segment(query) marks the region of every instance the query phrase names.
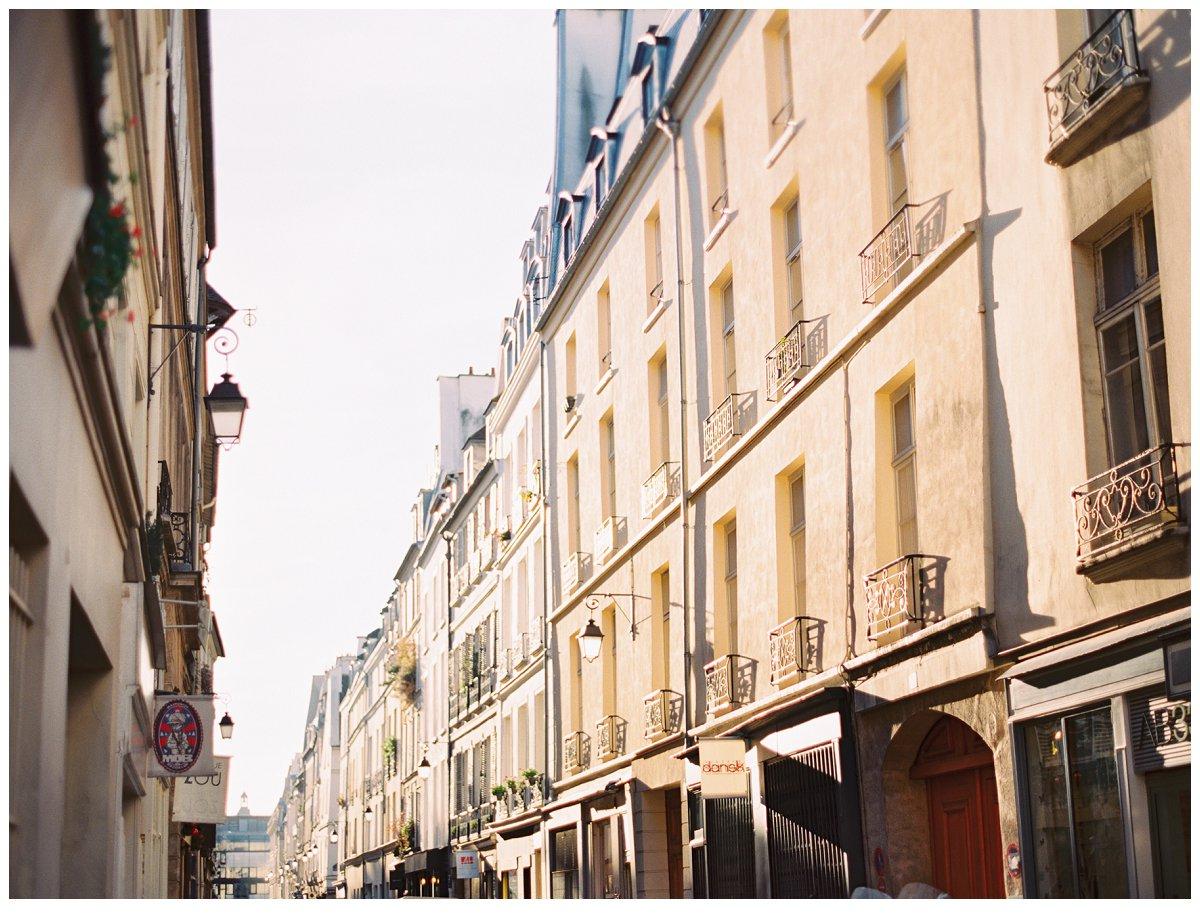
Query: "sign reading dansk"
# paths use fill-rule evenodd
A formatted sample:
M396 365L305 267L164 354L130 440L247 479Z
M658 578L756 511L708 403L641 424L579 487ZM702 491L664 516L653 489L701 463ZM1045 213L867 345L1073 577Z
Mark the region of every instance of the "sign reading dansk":
M701 794L703 798L740 797L749 795L749 770L745 761L746 749L744 740L721 738L717 739L701 739L699 743L699 753L701 780Z

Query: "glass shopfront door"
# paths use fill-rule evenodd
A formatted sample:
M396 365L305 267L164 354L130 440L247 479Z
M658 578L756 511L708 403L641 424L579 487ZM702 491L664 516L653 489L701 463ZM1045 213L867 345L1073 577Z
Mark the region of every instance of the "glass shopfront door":
M1119 898L1128 896L1124 817L1114 748L1111 704L1070 715L1055 715L1025 724L1024 731L1028 803L1033 849L1031 854L1033 891L1039 897Z

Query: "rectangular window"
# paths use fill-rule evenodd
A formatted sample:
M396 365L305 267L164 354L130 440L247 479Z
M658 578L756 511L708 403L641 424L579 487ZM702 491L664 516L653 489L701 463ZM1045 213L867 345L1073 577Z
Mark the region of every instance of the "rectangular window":
M1148 210L1123 224L1096 247L1098 302L1097 320L1111 461L1115 466L1156 445L1171 442L1171 428L1164 331L1153 212Z
M709 229L713 228L725 213L729 204L726 143L722 112L718 110L710 119L705 128L705 145L709 208L708 221Z
M597 328L598 376L602 377L612 368L611 341L611 307L609 286L607 282L601 286L597 296Z
M651 429L650 436L652 472L670 459L670 427L669 404L668 371L666 355L664 354L651 365Z
M738 643L737 551L736 524L732 521L723 529L724 553L724 588L725 610L728 653L737 653Z
M572 827L551 833L551 899L578 899L577 878L578 864L577 841L577 828Z
M768 115L770 122L769 138L772 145L780 138L794 115L793 82L788 13L785 9L774 17L765 34L765 45L767 72L766 96L769 108Z
M793 580L793 597L794 615L799 616L805 615L806 605L806 565L805 487L804 472L795 473L789 482L790 551Z
M720 291L721 310L723 375L724 396L733 395L737 390L737 377L735 331L735 315L733 282L731 278Z
M575 335L571 335L566 343L564 352L565 372L565 388L566 398L569 405L568 412L574 410L575 402L578 397L577 372L577 351Z
M801 266L801 230L798 197L784 209L786 275L789 329L804 318L803 309L803 292Z
M604 458L604 466L602 504L602 518L616 517L616 457L615 434L613 417L611 413L601 423L601 447Z
M884 126L886 167L890 210L892 214L908 203L908 150L907 145L908 109L905 71L901 70L884 89Z
M652 576L652 675L652 690L670 689L670 585L669 568L664 568Z
M892 418L893 452L892 460L899 555L916 554L918 537L917 529L916 472L916 449L913 405L915 393L915 384L909 381L892 395Z
M615 714L617 710L618 662L617 617L615 606L609 606L601 616L601 627L605 637L602 654L602 673L603 715ZM610 739L615 745L615 738Z
M1114 744L1111 710L1108 706L1064 717L1056 715L1024 725L1029 814L1034 845L1032 856L1033 879L1037 896L1044 898L1125 898L1128 894L1123 812Z
M646 281L647 285L647 315L651 314L662 302L664 294L661 225L659 213L656 207L645 223Z
M578 456L574 456L568 461L567 468L568 520L567 524L569 541L568 545L569 553L574 554L581 551L580 524L580 492Z

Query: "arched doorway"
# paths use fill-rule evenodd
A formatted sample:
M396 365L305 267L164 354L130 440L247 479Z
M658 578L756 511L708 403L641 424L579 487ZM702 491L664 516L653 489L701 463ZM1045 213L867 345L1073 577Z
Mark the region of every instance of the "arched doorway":
M911 779L925 781L927 794L933 885L947 892L954 898L1001 898L1005 897L997 792L992 752L982 738L957 718L943 714L932 726L923 740L909 773Z

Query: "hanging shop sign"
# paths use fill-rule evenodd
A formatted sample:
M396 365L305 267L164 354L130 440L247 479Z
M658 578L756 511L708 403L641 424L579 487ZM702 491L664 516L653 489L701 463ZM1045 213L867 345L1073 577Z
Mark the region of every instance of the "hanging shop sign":
M455 851L456 878L461 879L474 879L480 876L478 852L474 850L465 849Z
M701 778L701 794L703 798L743 797L749 795L749 769L745 762L746 749L744 740L739 739L722 738L718 739L700 739L699 744L699 755Z
M1190 698L1172 699L1156 694L1144 694L1129 699L1130 734L1132 742L1134 768L1137 772L1190 764Z
M213 697L209 695L187 695L165 694L156 697L156 709L151 727L152 757L148 765L148 775L156 777L171 777L212 775L216 773L212 748L214 713Z
M187 775L175 783L175 788L172 819L177 822L221 824L227 819L227 794L230 756L215 756L215 775Z

